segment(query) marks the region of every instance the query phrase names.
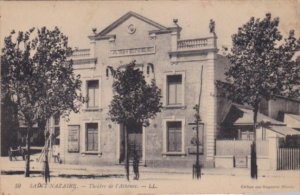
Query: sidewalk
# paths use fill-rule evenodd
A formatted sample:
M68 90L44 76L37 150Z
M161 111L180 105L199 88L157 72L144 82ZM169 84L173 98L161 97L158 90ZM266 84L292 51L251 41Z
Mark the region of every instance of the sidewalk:
M76 176L97 177L124 177L124 166L120 165L104 166L78 165L63 164L55 163L49 163L51 175L66 177ZM178 175L176 176L185 175L192 175L192 168L176 168L154 167L146 167L140 166L140 174L147 173L159 174ZM19 156L18 161L9 161L8 157L0 157L1 174L21 174L24 170L25 166L25 162ZM226 168L202 168L202 175L213 175L236 176L250 176L250 169L240 168L224 169ZM261 177L300 177L300 170L274 171L263 170L259 170L258 174L260 178ZM43 162L30 161L30 170L34 173L40 173L43 167ZM31 159L36 159L33 155Z

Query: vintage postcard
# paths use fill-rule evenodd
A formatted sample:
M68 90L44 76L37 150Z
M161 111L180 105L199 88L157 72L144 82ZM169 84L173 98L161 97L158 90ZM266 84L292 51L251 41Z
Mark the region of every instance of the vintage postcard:
M1 91L1 134L0 195L77 194L209 194L300 193L300 22L300 0L256 0L134 1L0 1Z

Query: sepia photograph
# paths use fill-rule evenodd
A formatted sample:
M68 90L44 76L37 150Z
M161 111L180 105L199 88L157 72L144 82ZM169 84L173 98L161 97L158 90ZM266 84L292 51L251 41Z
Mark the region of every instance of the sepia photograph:
M0 1L1 92L0 195L48 195L86 194L97 195L112 194L123 195L186 194L300 194L300 0L205 0L175 1L161 0L137 1L131 0L109 1L63 1Z

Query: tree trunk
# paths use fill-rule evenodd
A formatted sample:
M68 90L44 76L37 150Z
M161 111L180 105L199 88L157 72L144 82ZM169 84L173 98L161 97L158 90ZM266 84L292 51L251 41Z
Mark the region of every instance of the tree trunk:
M251 178L256 179L257 179L258 172L257 167L257 161L256 144L256 133L257 121L258 107L258 103L256 103L254 107L253 114L253 130L254 138L253 142L251 146Z
M45 146L44 150L45 154L44 165L43 169L45 181L47 183L48 180L50 183L50 171L48 158L49 146L51 137L49 136L52 134L50 134L48 126L45 129ZM50 146L51 148L51 145Z
M256 143L256 134L257 120L258 109L258 105L257 103L254 107L253 114L254 114L253 117L253 124L254 136L254 140Z
M25 177L30 177L30 147L31 143L30 142L32 127L32 125L28 125L27 130L26 144L27 148L26 160L25 173Z
M125 165L126 177L129 182L129 155L128 140L128 134L127 125L124 125L124 130L125 138L124 142L125 141L124 145L125 147Z
M48 149L45 149L45 154L44 167L44 171L43 169L45 182L46 184L49 180L50 183L50 171L48 159Z

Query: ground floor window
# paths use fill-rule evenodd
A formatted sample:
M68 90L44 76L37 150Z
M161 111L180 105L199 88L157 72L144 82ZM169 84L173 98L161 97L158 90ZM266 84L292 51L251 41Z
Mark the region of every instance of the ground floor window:
M80 126L78 125L69 125L68 128L68 152L79 152L79 144L80 142L79 138Z
M240 134L240 139L243 140L254 140L254 133L250 131L241 131Z
M182 150L182 122L180 121L173 121L171 122L167 122L167 152L181 152Z
M87 123L86 126L86 150L89 151L98 151L98 124L96 123Z

